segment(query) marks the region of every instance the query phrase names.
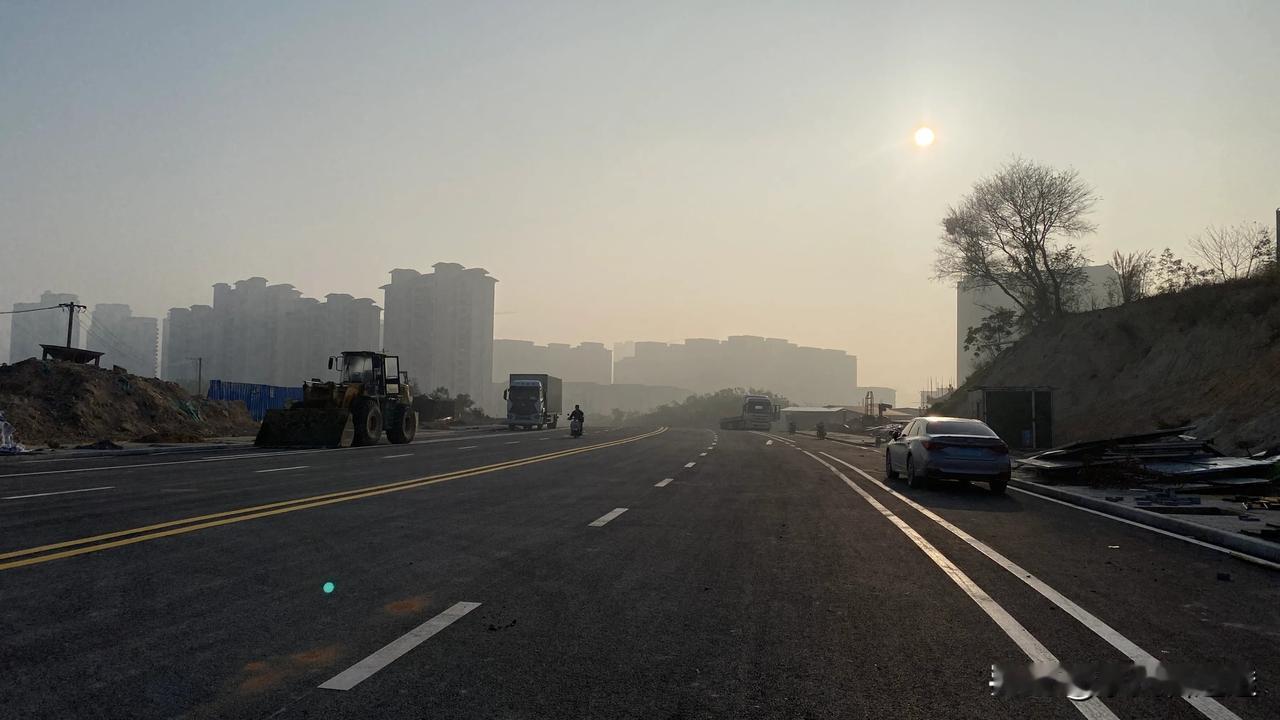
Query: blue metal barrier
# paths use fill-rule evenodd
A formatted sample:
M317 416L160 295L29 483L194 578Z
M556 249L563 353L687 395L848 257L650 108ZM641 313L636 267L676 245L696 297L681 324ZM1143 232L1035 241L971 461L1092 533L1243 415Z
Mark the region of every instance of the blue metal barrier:
M253 420L261 421L269 409L283 409L291 402L302 400L302 387L285 387L257 384L220 381L222 380L210 380L207 397L212 400L242 401L248 409Z

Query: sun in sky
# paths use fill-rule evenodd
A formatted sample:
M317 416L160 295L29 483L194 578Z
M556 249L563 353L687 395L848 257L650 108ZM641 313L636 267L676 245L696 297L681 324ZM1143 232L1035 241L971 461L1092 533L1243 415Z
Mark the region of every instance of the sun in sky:
M914 142L919 147L928 147L934 142L935 136L934 131L930 128L926 126L921 126L914 132Z

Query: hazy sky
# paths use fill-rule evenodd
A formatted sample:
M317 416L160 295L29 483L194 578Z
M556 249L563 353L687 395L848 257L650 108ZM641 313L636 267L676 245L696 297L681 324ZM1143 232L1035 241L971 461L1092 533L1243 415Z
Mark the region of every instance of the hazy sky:
M972 182L1013 154L1078 169L1102 196L1090 255L1100 262L1114 249L1176 248L1202 226L1250 220L1271 223L1280 191L1280 1L1188 0L1037 2L653 2L605 3L45 2L0 2L0 306L34 299L45 289L79 293L83 302L129 302L136 313L162 316L170 306L210 302L212 283L261 275L317 296L336 291L376 297L391 267L427 268L440 260L483 266L498 278L498 337L569 342L764 334L859 355L861 384L912 390L954 373L955 291L929 278L939 219ZM936 128L938 143L923 152L909 142L920 123Z

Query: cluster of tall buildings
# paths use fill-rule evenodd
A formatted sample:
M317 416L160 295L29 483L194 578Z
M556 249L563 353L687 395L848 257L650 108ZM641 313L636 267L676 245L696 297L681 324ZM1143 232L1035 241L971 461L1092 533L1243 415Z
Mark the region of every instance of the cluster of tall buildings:
M510 372L545 372L561 377L564 381L602 385L673 388L685 393L707 393L730 387L769 389L797 402L832 404L859 403L863 397L857 386L857 358L843 351L800 346L783 339L743 335L722 340L691 338L682 343L628 342L615 344L613 351L598 343L537 345L525 340L494 340L494 381L501 384Z
M482 399L489 391L492 360L494 280L485 270L452 263L437 263L430 274L408 269L391 270L391 282L383 286L384 302L380 308L373 299L331 292L322 301L304 296L290 284L270 284L261 276L214 286L213 304L171 309L164 327L164 378L194 385L198 378L290 386L312 377L328 377L328 358L346 350L380 350L401 356L401 368L423 393L442 386L454 394L466 393Z
M616 360L614 366L614 382L627 384L676 385L698 392L709 392L728 387L768 389L801 404L849 404L859 402L857 387L857 358L842 350L800 346L784 339L740 335L728 337L725 341L703 338L687 339L684 343L634 342L633 355Z
M56 307L62 304L77 305L78 295L45 291L38 302L14 304L11 317L9 362L17 362L42 355L41 344L62 346L68 344L68 322L70 318L70 345L102 352L100 363L105 367L120 366L135 374L153 377L157 375L159 351L158 322L156 318L134 316L129 305L105 303L95 305L87 323L81 311Z
M327 358L344 349L365 349L379 347L382 310L370 299L335 293L326 295L324 302L305 296L290 284L269 284L265 278L253 277L230 284L220 283L213 285L213 304L170 309L163 331L164 362L163 377L194 388L198 382L216 378L230 381L276 385L298 385L305 378L323 377L327 371Z
M505 383L511 373L534 372L545 372L567 381L609 385L613 383L613 352L602 343L584 342L577 346L561 343L538 345L531 341L506 339L495 339L493 354L493 382Z
M305 296L291 284L271 284L262 276L213 285L212 304L170 309L161 332L156 318L134 317L127 305L97 304L87 326L77 317L72 319L73 345L80 345L82 333L89 349L104 351L104 364L118 364L138 374L159 375L202 393L209 379L293 387L311 377L328 377L328 358L345 350L381 350L396 355L418 391L426 393L442 386L455 395L466 393L493 415L503 412L502 391L511 372L548 372L566 381L566 402L581 402L588 411L607 413L614 409L641 411L694 394L734 387L768 389L805 404L855 404L864 398L857 384L857 358L843 351L800 346L783 339L741 335L722 340L693 338L680 343L628 342L609 347L597 342L536 344L531 341L493 338L495 279L485 270L441 261L426 273L404 268L391 269L381 307L371 298L331 292L322 300ZM46 311L13 315L12 356L15 361L40 353L39 343L65 343L66 312ZM76 296L46 292L38 303L17 304L15 310L76 302Z

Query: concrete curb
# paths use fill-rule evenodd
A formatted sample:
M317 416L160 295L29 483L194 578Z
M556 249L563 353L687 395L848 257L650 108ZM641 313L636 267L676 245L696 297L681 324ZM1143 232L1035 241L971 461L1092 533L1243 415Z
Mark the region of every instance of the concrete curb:
M826 440L852 446L877 451L881 449L874 446L843 439L837 438L830 434L828 434ZM796 434L804 435L816 439L816 435L814 433L806 431L800 431Z
M1178 518L1075 493L1055 487L1013 478L1009 484L1025 491L1090 509L1176 534L1188 537L1271 562L1280 564L1280 545L1256 538L1202 525Z

